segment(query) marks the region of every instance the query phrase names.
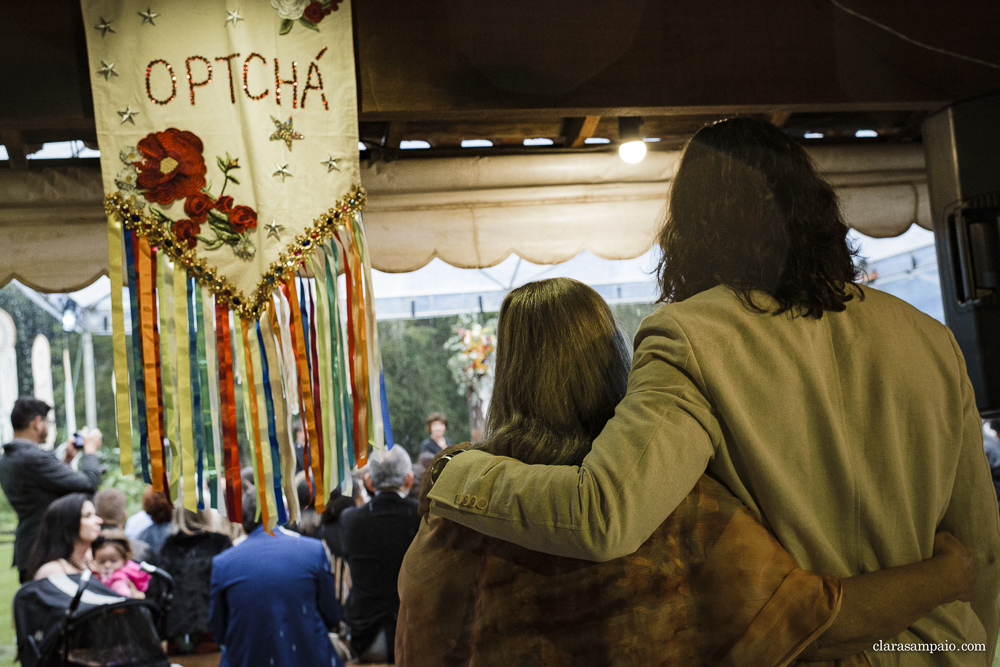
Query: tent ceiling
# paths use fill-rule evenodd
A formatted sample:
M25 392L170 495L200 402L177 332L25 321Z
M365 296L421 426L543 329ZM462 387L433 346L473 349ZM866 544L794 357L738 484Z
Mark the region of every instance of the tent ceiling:
M915 45L844 10L863 11L869 18L930 47L1000 64L1000 4L971 0L916 4L906 0L810 0L738 0L658 2L647 0L548 0L544 2L472 3L461 0L427 0L415 4L392 0L367 0L353 3L361 133L371 158L394 157L402 140L427 140L431 154L454 152L463 139L485 138L495 142L491 153L523 150L523 138L551 138L554 148L584 150L582 142L589 135L617 140L617 116L643 116L645 135L677 144L706 122L735 113L757 113L782 125L794 136L820 131L826 142L856 142L856 129L876 129L880 141L914 141L926 112L952 101L1000 88L1000 70ZM27 166L24 156L44 142L75 139L96 140L79 0L0 2L0 90L0 137L16 169Z
M626 165L617 156L607 153L431 159L365 163L361 181L370 193L365 219L374 267L389 273L415 270L437 257L456 267L470 268L495 266L512 253L538 265L563 262L586 250L604 259L637 258L651 247L679 155L677 151L655 150L640 165ZM87 285L107 269L106 232L99 170L79 169L0 171L0 245L6 258L0 268L0 285L14 278L42 291L69 291ZM870 237L898 236L913 225L931 228L922 150L916 145L817 148L811 152L818 166L840 195L846 223Z
M392 0L366 0L353 6L363 180L371 195L366 217L376 266L391 272L411 270L437 257L457 266L492 266L514 252L537 264L563 261L586 249L604 258L636 257L649 248L681 143L706 122L740 112L768 118L807 144L840 194L848 223L871 236L893 236L915 224L930 227L919 130L926 113L947 103L1000 88L1000 69L918 46L914 42L1000 64L1000 4L968 0L915 4L906 0L775 0L699 2L556 0L495 4L448 0L402 3ZM44 142L96 139L79 1L0 2L0 89L0 140L11 158L0 169L0 285L15 276L42 290L65 290L84 286L106 269L105 243L96 160L38 161L25 159ZM627 167L616 157L617 118L643 116L643 135L661 140L642 165ZM460 149L462 139L492 140L491 148ZM911 39L907 41L851 13L855 10ZM427 141L429 150L400 150L404 140ZM524 138L551 139L549 146L523 146ZM585 138L609 138L608 145L586 145ZM857 138L859 129L875 130L875 138Z

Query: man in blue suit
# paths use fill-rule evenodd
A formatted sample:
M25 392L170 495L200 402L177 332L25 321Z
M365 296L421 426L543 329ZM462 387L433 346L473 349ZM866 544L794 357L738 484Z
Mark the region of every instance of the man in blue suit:
M248 536L245 542L214 557L211 582L210 627L217 640L224 645L221 667L298 667L303 665L340 667L344 664L333 648L328 632L341 620L334 577L322 541L277 528L272 535L266 534L258 518L256 492L251 488L243 495L242 524Z

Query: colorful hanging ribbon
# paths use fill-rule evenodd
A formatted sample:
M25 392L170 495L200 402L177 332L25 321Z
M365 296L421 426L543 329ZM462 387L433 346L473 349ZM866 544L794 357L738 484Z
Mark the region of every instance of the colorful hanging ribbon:
M116 218L110 218L108 228L109 277L111 282L111 294L113 329L113 361L115 377L115 398L117 435L120 452L120 466L122 474L130 474L134 472L132 453L132 436L129 403L128 365L124 323L124 313L122 289L124 282L123 268L122 225Z

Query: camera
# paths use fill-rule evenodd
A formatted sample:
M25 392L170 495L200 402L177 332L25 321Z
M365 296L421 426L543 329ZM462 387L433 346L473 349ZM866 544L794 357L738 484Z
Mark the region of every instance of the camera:
M83 449L84 443L84 439L81 431L75 431L73 434L72 443L75 448L79 449Z

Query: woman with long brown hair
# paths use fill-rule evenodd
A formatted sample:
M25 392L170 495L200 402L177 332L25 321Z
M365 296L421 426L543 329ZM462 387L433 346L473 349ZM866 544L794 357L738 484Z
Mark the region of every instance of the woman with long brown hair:
M399 572L401 602L396 641L396 665L595 665L786 665L808 649L812 658L846 657L861 649L851 643L866 631L890 637L934 607L967 596L975 580L970 554L951 536L939 535L935 557L922 562L854 578L849 598L841 579L801 570L781 545L721 483L705 474L673 513L634 554L602 564L539 553L474 532L448 520L427 514ZM627 391L630 354L609 307L594 290L576 281L562 278L529 283L509 293L499 315L495 382L482 449L530 464L579 465ZM517 502L511 498L458 497L455 504L484 511L489 503ZM842 664L867 664L862 655ZM630 484L628 474L614 484Z

